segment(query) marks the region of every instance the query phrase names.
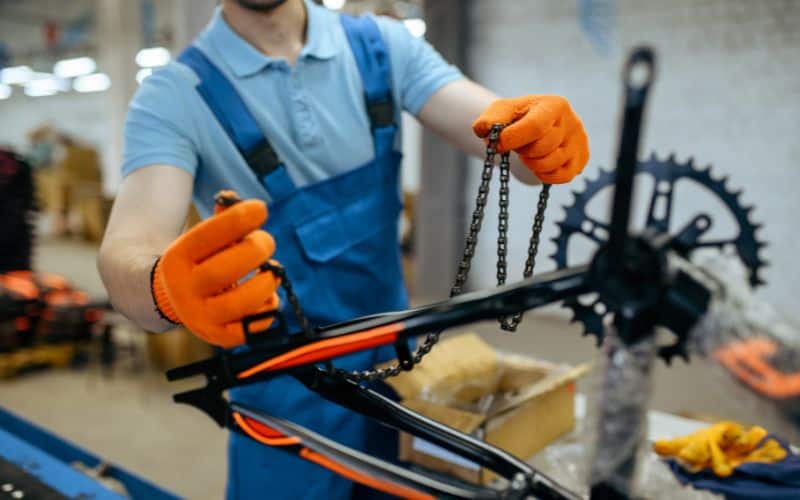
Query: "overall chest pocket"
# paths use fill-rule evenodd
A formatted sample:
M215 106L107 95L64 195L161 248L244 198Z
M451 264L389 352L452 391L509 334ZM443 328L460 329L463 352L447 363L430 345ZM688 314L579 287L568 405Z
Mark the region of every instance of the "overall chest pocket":
M303 291L306 307L314 317L330 321L340 321L358 316L402 308L406 306L406 295L403 283L398 238L398 217L402 205L395 193L388 194L377 190L353 201L294 227L294 235L303 257L304 267Z

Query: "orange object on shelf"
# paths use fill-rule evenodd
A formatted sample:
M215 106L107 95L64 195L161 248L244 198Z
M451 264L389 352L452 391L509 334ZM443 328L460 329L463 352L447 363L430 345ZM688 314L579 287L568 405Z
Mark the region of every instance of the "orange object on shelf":
M800 396L800 372L784 373L770 364L769 358L777 353L778 347L775 341L765 338L756 337L739 341L716 349L713 357L738 379L756 391L766 396L777 399L784 399Z

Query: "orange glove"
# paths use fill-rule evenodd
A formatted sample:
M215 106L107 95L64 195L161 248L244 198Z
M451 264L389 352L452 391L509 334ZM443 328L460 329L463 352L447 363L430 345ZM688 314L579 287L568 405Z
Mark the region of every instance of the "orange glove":
M213 216L197 225L174 241L155 264L152 274L152 291L158 312L169 321L182 324L209 343L228 348L242 344L245 340L240 320L249 315L277 309L279 279L270 272L258 272L244 282L238 283L271 257L275 249L275 242L268 233L260 229L267 217L266 205L260 200L239 201L231 191L218 196L217 212ZM256 323L255 328L266 329L272 323L273 317Z
M473 124L473 130L478 137L486 138L495 124L505 125L499 136L498 152L516 151L520 158L542 182L549 184L567 183L582 172L589 159L589 142L581 121L565 98L552 95L532 95L523 97L495 100Z

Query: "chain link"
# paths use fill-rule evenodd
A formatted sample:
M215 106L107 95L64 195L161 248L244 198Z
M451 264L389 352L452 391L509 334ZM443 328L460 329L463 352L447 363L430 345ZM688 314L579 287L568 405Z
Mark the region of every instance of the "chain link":
M551 185L543 184L540 192L530 238L523 274L524 279L530 278L534 271L547 204ZM501 197L500 202L501 206L499 218L503 220L498 225L499 230L498 243L498 263L497 282L498 286L505 284L506 280L506 235L503 231L507 231L508 225L507 221L508 215L507 211L508 199L506 195L505 202L506 206L504 210L502 193L504 189L503 182L503 166L501 162ZM519 312L509 317L498 318L501 329L514 333L522 320L523 313ZM508 165L506 161L505 191L508 192Z
M314 331L310 328L310 323L301 306L298 298L294 291L293 286L283 267L273 262L267 262L261 266L261 271L271 271L279 280L284 289L288 301L297 320L300 327L306 336L310 338L316 335Z
M471 267L472 259L474 255L483 221L486 206L490 189L490 184L495 167L494 160L496 153L496 147L502 125L494 125L489 134L485 160L484 161L478 193L472 215L464 250L458 268L454 284L450 291L450 298L462 293L463 287L466 283ZM506 157L507 153L500 156Z
M450 293L450 297L460 295L468 278L483 222L497 151L497 145L502 125L497 124L492 127L489 135L479 188L467 235L463 252ZM508 152L501 154L500 167L500 188L497 249L497 285L505 284L507 277L507 246L510 164ZM540 193L523 275L526 279L533 274L549 193L550 185L544 184ZM350 372L327 364L327 368L331 373L358 382L370 382L385 379L399 375L405 369L397 363L386 367ZM314 334L294 292L291 283L282 267L269 265L281 279L289 302L305 334L310 337ZM423 341L412 355L410 368L420 363L438 342L442 331L429 332ZM498 318L502 329L514 332L522 320L522 313L517 313L509 317Z
M496 146L502 126L494 125L490 132L477 196L463 252L449 296L453 297L461 294L468 277L483 221L486 206L490 190L490 184L495 164ZM370 369L354 372L349 372L337 368L334 373L348 378L357 382L383 380L396 376L404 370L398 362L387 367ZM428 333L423 341L412 355L412 366L419 364L438 342L442 331L435 331Z

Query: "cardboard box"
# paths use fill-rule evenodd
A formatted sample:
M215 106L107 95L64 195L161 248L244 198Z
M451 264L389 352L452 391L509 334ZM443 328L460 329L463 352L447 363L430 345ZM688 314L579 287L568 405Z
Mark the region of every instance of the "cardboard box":
M522 459L527 459L552 442L573 429L575 423L574 410L575 381L589 370L588 364L572 367L496 351L473 333L444 340L430 353L419 367L388 381L402 398L402 404L421 414L490 443ZM400 459L457 477L470 482L485 484L495 478L492 473L419 438L401 432L399 447Z
M212 346L204 342L184 328L180 327L163 333L152 333L147 335L147 350L150 361L154 367L160 370L165 370L180 366L204 359L213 355L213 350Z

